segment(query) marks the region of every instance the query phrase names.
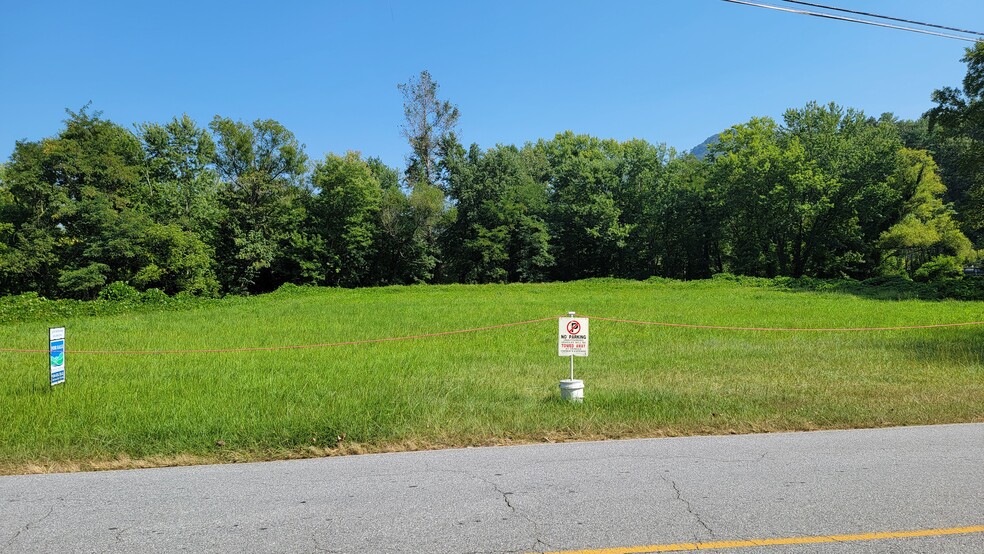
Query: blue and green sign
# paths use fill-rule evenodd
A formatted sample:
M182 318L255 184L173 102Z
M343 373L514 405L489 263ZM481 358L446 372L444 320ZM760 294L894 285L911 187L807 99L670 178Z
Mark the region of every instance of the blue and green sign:
M65 382L65 328L49 328L49 355L50 377L50 385L54 386Z

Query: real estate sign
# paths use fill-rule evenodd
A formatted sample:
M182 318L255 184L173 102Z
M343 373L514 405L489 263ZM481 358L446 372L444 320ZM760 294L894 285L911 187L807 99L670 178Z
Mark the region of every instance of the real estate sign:
M65 382L65 328L49 328L49 355L50 377L50 385L54 386Z

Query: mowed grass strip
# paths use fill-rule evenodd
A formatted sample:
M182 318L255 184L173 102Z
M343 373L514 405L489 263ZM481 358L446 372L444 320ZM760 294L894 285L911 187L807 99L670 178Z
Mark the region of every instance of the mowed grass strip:
M67 326L67 385L48 390L46 354L0 353L0 473L286 458L340 453L607 437L613 438L984 421L983 326L921 330L820 333L698 330L591 321L591 357L577 359L577 376L586 380L586 402L576 406L559 401L558 380L567 377L569 360L556 356L557 324L553 321L481 332L405 341L299 350L145 355L72 355L73 350L159 350L264 347L374 339L487 326L577 312L606 317L693 324L784 327L875 327L984 320L984 303L873 300L846 294L783 291L722 281L644 282L593 280L573 283L471 286L421 286L355 290L305 289L225 302L203 309L0 325L0 347L45 348L48 326Z

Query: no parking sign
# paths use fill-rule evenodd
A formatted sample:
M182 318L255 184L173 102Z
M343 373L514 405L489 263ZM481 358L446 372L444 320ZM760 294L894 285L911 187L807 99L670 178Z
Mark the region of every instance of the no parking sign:
M588 356L589 322L587 318L583 318L568 317L566 318L559 318L559 331L558 356L575 356L584 357Z

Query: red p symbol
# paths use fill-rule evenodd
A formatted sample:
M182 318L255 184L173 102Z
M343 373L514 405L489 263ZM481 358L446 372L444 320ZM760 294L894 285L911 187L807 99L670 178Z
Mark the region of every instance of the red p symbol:
M576 320L570 320L567 325L567 330L569 334L575 334L579 333L580 329L580 323Z

